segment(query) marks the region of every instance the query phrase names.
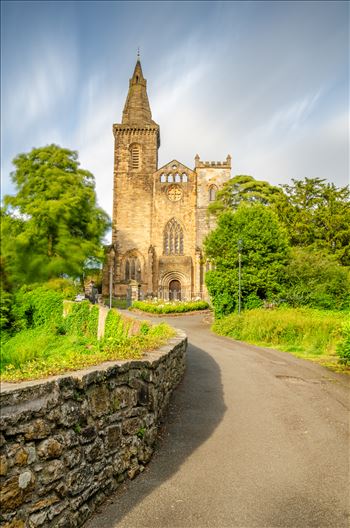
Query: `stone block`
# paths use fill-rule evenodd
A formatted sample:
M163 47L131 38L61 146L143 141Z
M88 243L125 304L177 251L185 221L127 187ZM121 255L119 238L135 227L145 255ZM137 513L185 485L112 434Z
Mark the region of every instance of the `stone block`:
M59 479L65 474L65 468L62 460L56 460L51 461L45 465L41 473L40 477L42 483L46 485Z
M6 475L8 471L8 462L5 455L1 455L0 458L0 476L6 476Z
M122 427L123 434L129 435L133 435L135 434L141 429L142 425L142 421L137 417L133 417L128 419L123 422Z
M37 452L40 458L48 459L57 458L62 454L63 448L62 444L54 438L48 438L40 443L37 448Z
M113 425L108 427L106 431L106 450L108 453L112 453L117 450L120 446L121 445L122 433L121 425L117 424L119 425Z
M76 495L80 493L85 489L90 486L93 479L93 474L94 476L93 470L91 466L86 465L75 470L68 474L67 480L67 484L69 491L70 495Z
M89 406L92 416L96 417L100 417L109 413L110 411L110 396L109 391L106 385L94 385L89 387L87 391L89 402Z
M25 498L25 491L19 485L18 479L18 475L9 478L4 482L2 484L0 492L0 498L2 510L4 512L9 512L14 510L24 502Z
M137 394L136 390L134 390L126 386L120 386L111 391L110 400L110 405L112 412L116 412L120 409L123 409L127 407L132 407L137 405Z

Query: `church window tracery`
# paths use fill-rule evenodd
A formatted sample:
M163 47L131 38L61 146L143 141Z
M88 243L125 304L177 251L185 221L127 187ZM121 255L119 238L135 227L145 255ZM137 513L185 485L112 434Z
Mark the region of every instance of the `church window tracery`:
M183 173L182 176L182 181L183 183L187 183L188 181L188 177L186 173Z
M211 185L209 189L209 201L215 201L216 197L217 190L217 186L215 185Z
M140 262L138 257L128 257L125 262L125 280L127 281L131 280L135 280L139 282L141 281L141 267Z
M172 174L168 174L167 179L168 182L174 182L174 178Z
M167 182L166 181L166 176L163 172L163 175L162 173L160 179L161 183Z
M184 250L183 245L183 230L178 221L173 217L166 225L164 231L164 255L183 255Z

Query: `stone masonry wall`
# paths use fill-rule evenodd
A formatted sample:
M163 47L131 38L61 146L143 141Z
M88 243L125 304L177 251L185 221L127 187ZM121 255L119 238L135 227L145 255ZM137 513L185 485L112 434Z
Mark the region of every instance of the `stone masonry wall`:
M139 361L108 362L96 367L43 381L24 382L16 385L6 383L2 385L1 404L0 466L1 506L0 527L5 528L49 527L66 528L82 526L97 506L127 478L133 478L144 469L152 454L157 434L157 427L167 406L171 393L182 378L185 368L185 356L187 341L185 334L178 330L178 334L159 350L147 354Z

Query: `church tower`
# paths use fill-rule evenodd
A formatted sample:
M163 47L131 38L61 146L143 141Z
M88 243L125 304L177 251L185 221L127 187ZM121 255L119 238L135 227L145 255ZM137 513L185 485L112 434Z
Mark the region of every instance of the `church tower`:
M153 183L152 176L158 167L158 149L160 145L160 139L159 126L153 121L146 88L147 82L143 75L141 64L138 57L132 77L129 82L129 88L122 116L122 123L113 125L113 133L115 142L114 151L114 176L113 199L112 244L109 256L109 273L113 273L113 295L120 297L127 295L130 281L136 281L144 292L148 291L149 271L149 251L151 243L151 224Z

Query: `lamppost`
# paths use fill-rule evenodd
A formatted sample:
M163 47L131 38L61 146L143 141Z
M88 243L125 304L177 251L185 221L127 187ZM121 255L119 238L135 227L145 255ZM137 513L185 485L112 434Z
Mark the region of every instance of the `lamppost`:
M113 247L112 246L110 253L110 261L109 280L109 307L111 310L112 306L112 302L113 282L113 272L115 252Z
M241 258L242 248L243 242L242 244L242 239L239 239L238 242L238 265L239 263L238 272L238 312L240 315L241 311Z

